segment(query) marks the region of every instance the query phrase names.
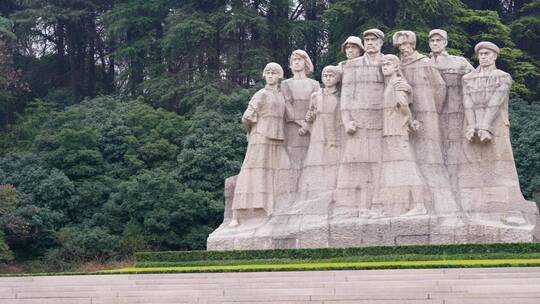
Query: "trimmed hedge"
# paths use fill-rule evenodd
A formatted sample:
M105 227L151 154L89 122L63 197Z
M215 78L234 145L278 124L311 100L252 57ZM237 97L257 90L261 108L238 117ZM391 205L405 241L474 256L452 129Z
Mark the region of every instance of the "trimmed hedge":
M449 261L456 260L480 260L503 259L540 259L540 253L527 253L523 254L509 253L491 253L489 254L467 254L445 255L402 255L398 256L394 255L368 256L343 257L324 259L263 259L241 260L217 260L183 261L158 261L138 262L134 263L136 268L169 267L185 267L208 266L243 265L264 264L268 265L273 264L287 264L310 263L336 263L359 262L372 262L395 261L424 261L445 260Z
M431 256L472 254L477 255L497 253L511 253L515 254L540 253L540 243L505 243L481 244L426 245L392 246L357 247L347 248L292 249L250 250L208 251L201 250L193 251L140 252L135 254L137 263L146 262L171 262L231 260L288 259L302 260L317 259L328 259L346 257L373 256L381 256L422 255Z
M423 261L400 261L366 262L326 263L305 263L283 264L263 264L241 265L218 265L214 266L170 267L142 268L129 268L117 270L112 270L116 273L172 273L176 272L180 273L201 272L241 272L264 271L310 271L333 270L389 269L444 268L479 267L519 267L540 266L540 259L492 259L490 260L445 260Z

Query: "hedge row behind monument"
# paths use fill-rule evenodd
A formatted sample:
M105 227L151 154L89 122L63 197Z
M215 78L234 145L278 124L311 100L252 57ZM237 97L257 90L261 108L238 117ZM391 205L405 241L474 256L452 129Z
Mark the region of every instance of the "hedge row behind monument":
M208 237L208 249L244 249L342 247L375 245L510 242L528 242L540 239L540 217L535 203L526 201L521 193L509 137L508 98L512 80L510 75L496 68L495 62L500 49L492 42L481 42L474 47L480 63L476 70L463 58L446 53L447 33L439 29L429 32L430 57L416 52L416 34L411 31L399 31L392 38L401 58L380 53L385 34L376 28L363 32L363 39L351 35L341 46L348 60L322 70L323 89L307 75L314 69L306 52L298 50L291 55L290 66L294 76L278 84L283 75L283 69L276 63L267 64L263 72L267 85L253 96L242 119L248 135L248 147L240 175L226 179L226 201L224 223Z

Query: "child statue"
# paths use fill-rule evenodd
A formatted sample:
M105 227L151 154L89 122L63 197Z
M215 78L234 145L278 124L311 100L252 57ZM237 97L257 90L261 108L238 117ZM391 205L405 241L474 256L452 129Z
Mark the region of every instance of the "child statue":
M304 163L299 185L300 200L312 199L323 193L333 191L336 186L340 147L339 132L340 123L339 96L339 92L337 86L341 78L340 68L336 66L326 66L322 71L322 79L324 86L324 90L312 93L309 109L306 115L304 126L299 130L299 134L305 136L310 132L310 143Z
M283 70L279 64L271 62L266 65L263 72L263 76L266 82L266 86L255 94L250 101L247 109L243 115L242 122L247 131L248 137L248 145L245 157L236 183L232 205L232 217L229 227L239 226L240 212L256 217L266 217L272 213L276 200L281 192L286 190L288 182L282 175L287 175L290 164L287 152L284 143L285 137L284 126L285 102L278 86L279 80L283 78Z
M380 184L375 206L382 209L372 211L381 211L386 216L398 216L402 215L409 216L427 214L426 205L431 204L431 194L417 165L410 139L409 134L418 130L419 122L414 120L409 106L412 101L411 88L401 74L400 67L400 59L394 55L383 55L382 60L382 72L385 78L385 86L383 102L383 119L382 168Z

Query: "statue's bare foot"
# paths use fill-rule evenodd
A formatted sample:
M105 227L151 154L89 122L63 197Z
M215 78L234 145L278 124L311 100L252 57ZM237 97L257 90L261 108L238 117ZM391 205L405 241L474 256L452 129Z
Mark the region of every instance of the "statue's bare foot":
M427 211L423 204L419 203L420 204L416 204L416 205L413 209L402 215L405 216L414 216L423 215L427 214Z
M236 219L232 219L228 226L231 227L237 227L239 224L238 220Z

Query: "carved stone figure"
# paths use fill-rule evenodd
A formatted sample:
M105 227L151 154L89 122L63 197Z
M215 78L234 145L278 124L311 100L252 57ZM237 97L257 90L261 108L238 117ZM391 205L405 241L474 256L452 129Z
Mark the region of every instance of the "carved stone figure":
M232 204L232 219L229 225L233 227L238 225L241 211L253 213L257 216L267 216L272 213L276 199L280 192L288 191L285 182L290 163L284 144L285 137L284 126L285 102L278 86L279 80L283 78L283 71L280 65L276 63L268 63L263 72L263 76L266 82L266 86L255 94L250 101L247 108L242 117L242 122L247 131L248 139L248 145L245 158L236 182Z
M382 111L382 104L384 85L384 80L378 60L373 60L380 57L380 49L382 45L382 41L372 44L372 54L369 60L366 55L360 56L365 51L361 40L357 37L351 36L342 44L342 51L346 53L348 60L339 64L343 72L340 104L343 124L346 132L342 157L340 162L337 182L336 197L337 209L343 209L343 212L367 216L372 204L376 189L375 181L379 181L381 155ZM352 48L356 57L350 56ZM377 31L377 35L383 36L382 32ZM372 36L369 32L367 36Z
M368 63L372 65L379 65L381 60L382 55L381 51L384 41L384 34L380 29L373 28L363 32L363 42L365 49L365 58Z
M409 106L412 101L411 94L411 88L401 74L399 58L394 55L384 55L382 59L382 72L385 77L385 86L383 106L383 131L382 168L381 179L377 199L383 208L383 216L398 216L402 215L409 216L427 214L425 206L432 204L431 194L419 169L414 154L413 148L409 139L409 133L416 131L419 125L418 121L414 120Z
M525 201L520 190L518 177L511 148L508 114L508 101L512 80L509 74L496 68L495 62L499 53L499 48L491 42L480 42L474 48L479 60L479 68L463 76L463 101L466 118L466 124L463 132L467 140L464 144L466 162L460 166L459 177L459 184L464 209L475 218L494 221L502 221L510 225L526 225L534 222L535 216L538 212L531 203Z
M412 111L417 120L421 122L419 129L411 138L416 155L422 155L417 159L421 172L425 177L434 198L432 206L425 206L429 211L441 215L445 214L454 215L460 211L452 190L448 173L444 161L441 145L439 118L438 114L446 97L446 86L443 78L427 56L421 54L416 51L416 34L411 31L399 31L394 34L393 43L400 51L402 73L407 81L411 85L413 93Z
M459 166L459 161L462 157L463 151L462 144L464 136L463 130L464 118L464 114L462 98L462 76L474 70L472 66L464 57L449 55L446 49L448 43L447 32L441 29L435 29L429 32L429 45L431 49L431 61L434 67L439 71L445 82L446 86L446 97L439 111L440 126L444 160L448 169L449 175L454 191L457 191L457 170Z
M291 159L291 163L294 168L298 170L302 168L302 164L307 152L309 144L309 137L301 136L298 133L309 107L310 98L313 93L320 90L320 86L318 82L306 77L313 72L314 68L308 54L302 50L296 50L292 52L290 59L290 68L293 73L293 77L289 79L285 80L281 83L281 90L285 99L286 107L286 125L285 129L287 150Z
M322 71L322 79L324 86L324 90L312 93L309 109L305 118L305 125L300 129L300 134L305 136L310 135L310 143L304 164L299 186L299 200L312 199L323 193L333 191L336 186L337 172L340 153L340 132L339 94L337 86L341 78L341 70L336 66L326 66Z
M475 49L480 62L479 68L459 77L471 68L466 60L446 54L447 34L441 30L430 31L431 59L415 51L417 37L411 30L394 33L393 44L399 49L401 60L394 55L382 55L380 51L384 36L380 30L372 29L363 33L364 43L359 37L351 36L341 46L348 60L323 69L322 76L325 87L321 92L313 81L304 76L313 69L305 51L294 51L290 64L296 76L284 82L287 102L278 88L278 80L284 76L280 66L274 63L268 64L263 73L268 85L254 95L243 117L243 122L248 132L248 149L239 175L226 179L224 223L208 237L208 250L343 247L377 245L522 242L540 241L540 216L536 204L525 200L521 193L509 137L508 100L512 80L510 75L496 68L495 63L500 48L489 42L479 43ZM337 85L340 73L342 77L341 93Z

